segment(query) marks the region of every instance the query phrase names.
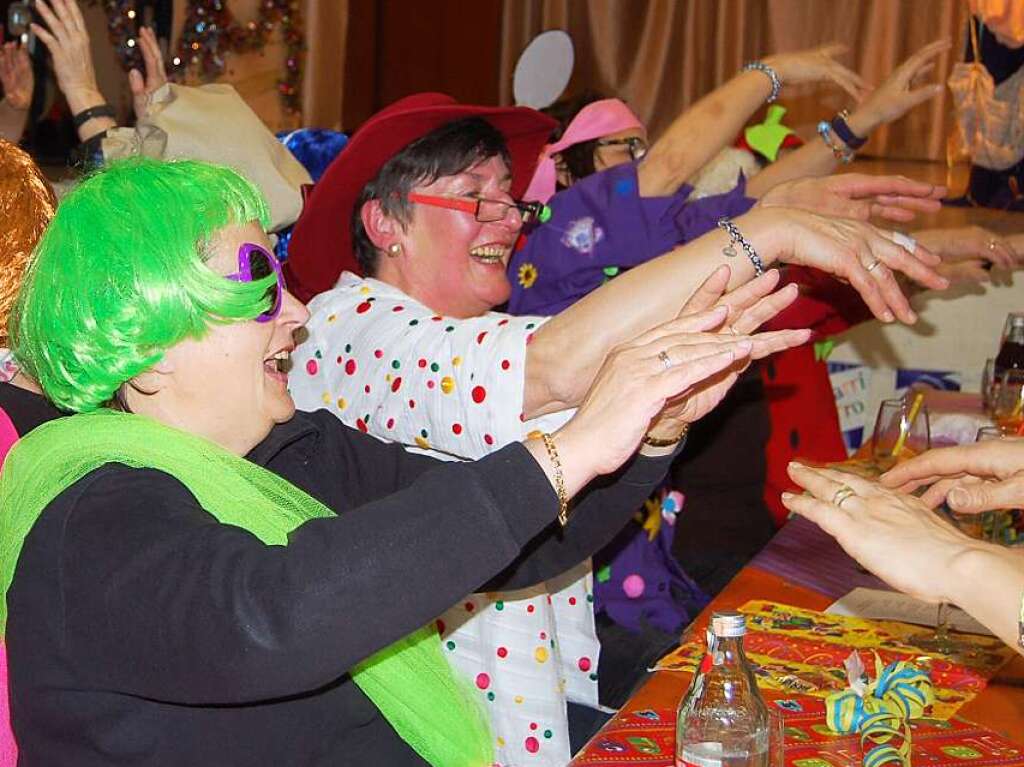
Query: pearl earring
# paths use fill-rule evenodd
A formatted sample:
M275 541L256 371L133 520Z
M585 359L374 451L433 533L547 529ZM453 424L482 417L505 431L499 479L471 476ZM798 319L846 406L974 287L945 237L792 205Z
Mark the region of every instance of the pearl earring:
M387 248L388 255L391 257L396 257L400 255L402 251L402 246L398 243L391 243Z

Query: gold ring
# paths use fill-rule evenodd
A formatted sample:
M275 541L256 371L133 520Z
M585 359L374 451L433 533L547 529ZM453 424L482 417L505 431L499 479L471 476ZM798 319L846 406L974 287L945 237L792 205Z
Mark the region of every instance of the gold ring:
M664 366L666 371L671 369L673 365L669 356L666 351L663 350L658 353L657 358L661 361Z
M866 271L870 272L880 265L881 262L880 259L874 259L871 264L865 267Z
M837 507L842 508L842 504L851 497L856 495L855 491L849 486L844 484L837 489L832 498L831 503Z

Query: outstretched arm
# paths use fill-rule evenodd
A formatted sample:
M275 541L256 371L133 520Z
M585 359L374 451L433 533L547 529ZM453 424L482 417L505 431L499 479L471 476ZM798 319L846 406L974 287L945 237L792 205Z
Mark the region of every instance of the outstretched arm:
M810 494L782 494L784 506L808 518L837 539L840 545L858 562L898 590L932 603L947 602L961 607L1008 644L1024 654L1019 641L1018 620L1024 588L1024 559L1006 548L970 539L929 508L922 500L885 488L873 482L845 473L790 464L790 477ZM838 494L844 486L853 491L853 495Z
M671 194L696 173L735 137L771 92L771 81L763 72L743 71L679 115L638 165L639 192L643 196L661 196ZM817 49L768 57L762 61L775 70L782 84L833 81L856 98L861 94L864 84L860 77L837 62L834 58L845 50L844 46L830 45Z
M527 350L524 412L528 417L577 405L609 349L674 316L708 276L724 263L730 267L729 289L743 284L755 277L754 267L738 244L730 247L730 238L718 228L700 238L626 272L583 298L539 328ZM755 210L735 220L737 226L767 266L778 261L814 267L849 281L878 319L911 323L917 320L894 278L894 269L933 289L943 289L949 284L930 268L939 261L920 246L913 256L870 224L836 218L827 218L799 210L775 208Z
M905 61L851 113L847 123L855 136L866 137L876 128L898 119L914 107L938 95L944 87L940 82L914 88L916 82L934 67L934 59L949 50L951 44L943 39L924 46ZM832 151L823 141L816 137L801 148L772 164L748 181L747 195L758 198L780 183L807 176L821 176L833 172L839 163Z

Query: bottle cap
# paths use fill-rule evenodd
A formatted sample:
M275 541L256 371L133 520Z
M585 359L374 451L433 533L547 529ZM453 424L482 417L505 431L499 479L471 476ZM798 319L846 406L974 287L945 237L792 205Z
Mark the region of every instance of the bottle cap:
M746 623L745 616L738 612L732 611L725 611L712 614L711 627L716 636L720 638L733 637L741 637L745 635L746 631Z

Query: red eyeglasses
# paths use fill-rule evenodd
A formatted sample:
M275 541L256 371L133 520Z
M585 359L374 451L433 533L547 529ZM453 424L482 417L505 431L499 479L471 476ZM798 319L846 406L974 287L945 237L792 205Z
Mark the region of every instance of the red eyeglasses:
M543 223L550 219L552 211L542 202L508 202L486 199L432 196L412 192L407 196L410 202L459 211L473 215L478 222L485 223L505 220L511 208L518 209L524 225L535 219Z

